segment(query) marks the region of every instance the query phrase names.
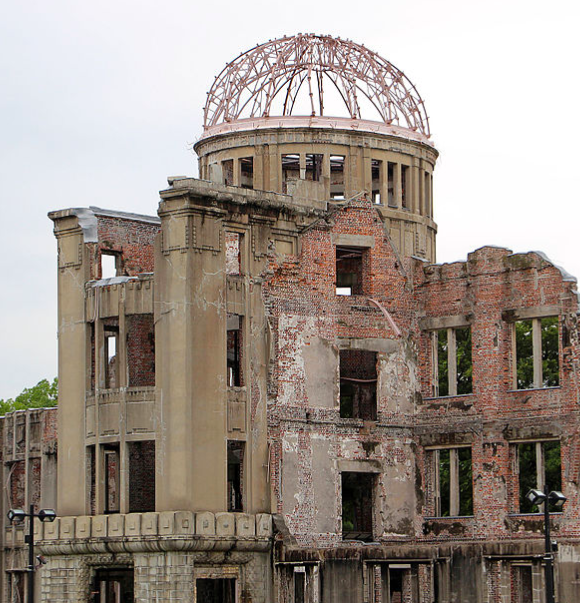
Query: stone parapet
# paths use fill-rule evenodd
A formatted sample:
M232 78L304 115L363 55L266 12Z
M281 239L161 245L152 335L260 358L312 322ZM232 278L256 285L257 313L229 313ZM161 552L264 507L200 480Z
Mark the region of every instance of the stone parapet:
M222 513L181 511L170 512L117 514L92 516L59 517L52 523L35 522L35 537L39 549L46 555L78 554L116 552L150 552L179 550L218 551L240 550L249 551L268 551L273 533L271 514ZM14 542L20 532L14 527L15 536L7 533L7 542Z

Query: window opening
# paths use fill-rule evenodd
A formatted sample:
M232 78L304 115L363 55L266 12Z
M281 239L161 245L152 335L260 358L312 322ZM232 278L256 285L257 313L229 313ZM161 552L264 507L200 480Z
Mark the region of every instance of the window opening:
M336 294L349 296L352 295L360 295L364 293L363 288L364 283L363 278L363 266L364 254L368 252L367 249L351 247L342 247L336 246Z
M240 169L240 184L241 188L250 189L254 189L253 174L253 156L248 158L243 158L239 159Z
M228 314L227 321L227 385L230 387L238 387L243 385L242 370L242 342L241 317L234 314Z
M472 351L471 330L469 326L459 328L451 328L438 330L433 333L434 341L433 350L434 354L433 363L434 378L433 383L433 396L448 396L469 394L473 392L472 381Z
M241 275L241 234L234 232L226 232L226 275Z
M222 161L222 174L223 182L225 185L234 186L234 174L233 159L230 159Z
M117 353L118 349L118 339L119 331L117 326L112 326L106 325L104 328L104 342L105 364L105 388L115 388L119 387L118 378L118 357Z
M540 509L525 497L531 488L539 489L548 493L555 490L560 492L562 488L561 471L561 458L560 443L557 439L552 441L532 442L525 442L517 444L517 459L519 478L519 512L524 513L539 513ZM560 510L550 507L551 512Z
M282 192L287 194L287 182L291 180L296 180L300 179L300 158L298 154L284 154L281 156L282 172Z
M383 164L381 160L372 159L371 162L372 193L372 199L373 203L377 204L381 204L381 187Z
M395 164L388 161L387 166L387 183L388 199L388 203L389 207L396 207L395 189L394 185L395 177Z
M361 350L340 350L340 416L344 418L357 418L365 420L376 420L377 412L376 396L377 378L377 357L376 352Z
M409 192L410 192L408 187L409 183L409 166L401 165L401 201L403 209L409 209Z
M471 448L458 448L434 450L435 474L435 513L437 517L472 516L473 511L472 463Z
M155 511L155 441L136 441L128 443L129 469L129 512L151 512Z
M330 155L330 195L331 199L341 200L345 198L345 180L344 176L345 156L335 155Z
M119 272L118 271L119 257L117 253L109 253L101 250L101 279L110 278L117 276Z
M511 577L511 581L512 601L515 603L533 603L533 594L532 571L531 565L526 565L512 564L510 573Z
M228 511L235 512L239 512L243 511L243 472L244 450L244 442L236 441L228 441L227 446L227 475L228 507Z
M323 154L306 154L306 180L316 181L320 181L322 173Z
M222 579L198 578L196 581L196 603L235 603L235 578Z
M153 314L137 314L127 316L127 348L128 382L129 387L151 387L155 385L155 339Z
M342 532L343 540L357 540L368 541L372 540L373 526L372 516L373 506L373 492L375 477L373 473L343 472L341 476L342 480Z
M298 566L294 568L294 599L293 603L306 603L305 598L306 576L306 570L305 566Z
M405 570L392 568L389 568L389 603L403 603L405 600L403 594L404 574Z
M559 338L558 317L546 317L533 319L517 321L515 325L516 369L516 389L523 389L559 386Z
M120 510L120 467L119 444L108 444L103 446L105 501L104 513L108 514L113 513L118 513Z
M88 600L100 603L133 603L134 599L134 574L133 569L125 568L117 568L113 569L97 569L92 588L91 596Z

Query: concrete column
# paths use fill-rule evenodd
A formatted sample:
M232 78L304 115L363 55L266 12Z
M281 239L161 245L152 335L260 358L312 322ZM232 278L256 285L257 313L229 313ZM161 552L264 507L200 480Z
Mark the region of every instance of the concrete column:
M371 152L369 148L363 148L362 151L361 179L362 186L361 189L368 193L369 195L372 194L372 165Z
M305 153L300 153L299 156L299 167L300 179L303 180L306 178L306 158Z
M226 356L225 251L223 227L221 219L224 212L211 208L201 209L193 207L198 200L181 197L162 201L159 212L162 221L163 249L157 246L155 264L156 347L158 424L156 462L156 509L160 511L183 510L202 510L216 512L226 510L227 433L226 420Z
M540 319L533 319L532 324L533 354L533 386L536 388L541 388L543 379L542 374L542 344L541 321Z
M91 254L85 243L96 242L96 219L90 210L83 210L83 223L79 221L80 210L67 210L48 214L54 222L54 229L59 251L57 290L58 300L58 361L59 393L58 416L59 435L57 511L58 515L82 515L85 511L85 427L86 345L85 300L84 287L89 278Z
M233 185L239 187L241 182L241 164L238 158L233 158Z
M324 191L325 199L330 199L330 186L331 178L330 157L330 153L326 153L323 155L322 170L322 180L324 184Z
M457 356L456 343L455 330L451 328L447 330L448 340L448 368L449 390L449 396L457 395Z
M402 180L401 171L402 171L400 163L394 163L394 194L395 206L398 210L402 208Z

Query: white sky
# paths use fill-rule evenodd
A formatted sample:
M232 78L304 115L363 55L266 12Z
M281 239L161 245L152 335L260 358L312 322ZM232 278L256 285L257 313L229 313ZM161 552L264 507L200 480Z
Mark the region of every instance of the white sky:
M435 216L439 225L438 262L464 259L469 251L485 244L503 245L517 251L540 249L570 272L580 276L580 256L576 239L580 197L578 179L580 122L577 114L580 104L578 23L580 3L573 0L542 2L535 0L431 0L362 2L297 0L280 3L270 1L102 0L90 3L85 0L29 0L4 4L0 24L0 190L3 215L0 224L0 267L3 285L0 306L0 399L16 395L25 387L56 375L56 244L46 215L49 210L90 205L153 214L168 175L197 173L195 157L189 149L200 134L206 91L227 62L259 42L300 32L331 34L362 43L402 69L417 87L427 106L435 143L441 154L435 173Z

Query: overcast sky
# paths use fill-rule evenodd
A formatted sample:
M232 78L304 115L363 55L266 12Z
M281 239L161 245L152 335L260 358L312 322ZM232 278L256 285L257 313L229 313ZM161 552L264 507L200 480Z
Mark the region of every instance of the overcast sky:
M89 3L83 0L29 0L4 4L0 24L0 191L3 214L0 224L2 290L0 320L0 398L12 397L41 379L56 376L56 246L47 212L55 209L93 205L154 215L167 175L197 175L196 159L190 148L202 131L202 109L214 76L239 53L269 39L301 32L331 34L364 44L405 72L424 98L439 155L434 184L435 218L439 226L438 262L465 259L468 252L486 244L506 246L515 251L540 249L574 275L580 275L578 244L580 136L579 33L580 2L572 0L541 2L534 0L432 0L361 2L296 0L280 3L272 1L104 0Z

